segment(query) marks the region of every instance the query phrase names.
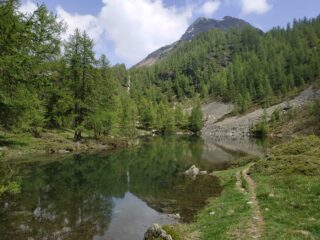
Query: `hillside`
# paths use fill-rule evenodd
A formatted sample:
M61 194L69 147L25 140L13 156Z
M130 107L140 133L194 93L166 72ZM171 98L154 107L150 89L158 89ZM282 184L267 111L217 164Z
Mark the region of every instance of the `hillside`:
M203 18L198 19L187 31L180 42L170 54L150 67L127 70L124 65L111 66L105 54L97 59L94 50L94 42L87 33L78 30L66 41L62 42L63 24L44 5L40 5L30 20L27 14L20 13L18 1L9 1L0 5L1 32L0 38L0 133L4 136L8 133L27 133L39 138L46 129L67 129L74 133L74 141L80 141L85 137L100 138L106 136L131 138L145 131L159 134L190 131L199 132L202 126L200 103L205 100L225 102L234 106L234 113L242 114L253 107L268 107L287 100L320 79L320 18L295 20L285 28L276 28L264 33L245 22L236 18L226 17L220 21ZM186 114L183 110L187 102L194 107L193 115ZM158 52L169 51L167 47Z
M265 33L253 28L233 29L222 31L214 29L200 34L190 42L185 42L179 46L169 55L151 67L131 70L133 84L141 89L145 86L152 86L152 91L146 89L137 94L141 96L153 96L155 101L161 101L160 95L164 94L169 102L183 101L187 98L194 98L198 96L202 99L212 99L235 104L234 113L242 113L255 105L266 107L285 101L311 85L319 79L320 73L318 63L320 59L320 17L311 19L296 20L285 28L275 28Z

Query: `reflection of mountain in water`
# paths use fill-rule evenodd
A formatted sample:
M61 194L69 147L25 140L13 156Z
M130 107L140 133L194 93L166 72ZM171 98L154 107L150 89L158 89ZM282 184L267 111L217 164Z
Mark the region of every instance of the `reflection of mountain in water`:
M239 154L236 152L232 152L226 151L217 145L212 143L206 142L205 142L203 150L203 154L202 156L205 160L213 162L217 167L219 169L224 169L228 167L229 162L233 159L235 154Z
M147 142L140 148L121 151L112 154L80 155L69 157L62 161L45 164L32 163L16 165L12 162L9 169L16 170L15 175L0 175L0 182L7 178L14 180L21 181L22 192L14 196L6 195L0 199L0 233L1 239L25 239L29 238L40 239L51 235L56 239L91 239L106 235L111 236L115 239L127 238L125 239L140 239L135 237L138 232L144 232L153 222L162 220L168 223L172 221L169 217L158 212L173 213L180 213L183 220L190 221L199 208L203 207L208 198L219 194L221 190L218 180L214 176L200 177L193 181L185 177L182 173L193 164L198 166L202 169L212 170L221 168L221 161L227 161L234 156L231 152L225 152L219 147L211 148L204 148L204 141L199 138L173 137L169 138L154 138ZM133 221L136 217L138 221Z
M261 156L265 155L267 150L263 143L259 144L258 140L253 138L245 137L212 136L213 137L206 137L204 140L206 146L205 149L208 149L209 154L213 154L213 153L218 146L218 149L222 151L221 155L225 156L220 158L225 160L227 161L231 159L227 157L233 157L227 154L227 153L231 151L232 152L240 152L245 153L250 155ZM216 154L219 155L219 153Z

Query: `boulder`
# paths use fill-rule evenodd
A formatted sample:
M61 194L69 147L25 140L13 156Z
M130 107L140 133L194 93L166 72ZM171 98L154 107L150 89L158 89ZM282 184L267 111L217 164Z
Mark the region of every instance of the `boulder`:
M173 240L171 236L172 235L167 234L165 230L163 230L159 224L155 224L149 228L146 232L144 236L144 240L151 240L155 238L161 239L164 240Z
M185 172L186 175L196 177L200 172L199 168L198 168L194 165L192 166L186 171Z

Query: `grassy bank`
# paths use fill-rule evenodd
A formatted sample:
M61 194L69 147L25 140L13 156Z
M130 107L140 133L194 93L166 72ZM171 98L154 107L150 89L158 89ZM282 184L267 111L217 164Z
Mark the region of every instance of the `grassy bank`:
M270 155L264 159L248 158L243 158L233 163L233 165L230 169L213 173L219 177L224 188L222 195L218 198L210 200L206 208L199 213L194 222L189 228L199 232L200 239L208 240L213 239L252 239L251 223L256 221L251 204L251 197L248 190L248 184L242 176L236 175L243 170L249 168L251 178L255 181L256 187L255 191L256 197L263 221L262 233L260 239L290 239L320 239L320 139L314 136L296 138L285 143L275 146L272 150ZM239 187L236 183L240 180L241 186ZM187 235L188 231L184 231L183 235Z
M76 152L83 152L93 150L108 150L126 147L135 144L134 140L126 138L105 137L101 137L97 139L92 138L86 135L85 134L81 142L75 143L73 139L74 131L67 129L60 130L45 130L37 138L27 133L22 134L4 133L0 134L0 158L6 159L17 158L25 155L36 154L56 153L60 154Z

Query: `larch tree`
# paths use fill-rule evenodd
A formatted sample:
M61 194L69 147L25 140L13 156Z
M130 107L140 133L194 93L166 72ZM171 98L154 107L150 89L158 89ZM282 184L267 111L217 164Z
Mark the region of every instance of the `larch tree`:
M96 64L93 48L93 40L89 38L88 34L85 32L81 33L77 28L74 34L70 37L69 41L65 44L65 57L69 65L70 70L70 88L73 94L73 101L74 107L73 111L74 115L74 125L75 131L74 140L77 141L81 140L85 122L86 118L90 113L91 109L94 108L94 104L96 104L93 93L95 88L94 83L95 78L94 75L94 67Z

